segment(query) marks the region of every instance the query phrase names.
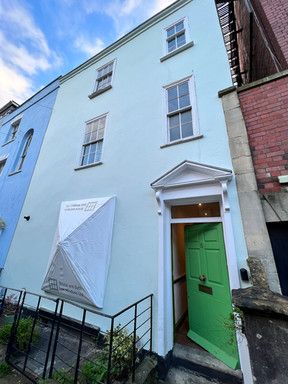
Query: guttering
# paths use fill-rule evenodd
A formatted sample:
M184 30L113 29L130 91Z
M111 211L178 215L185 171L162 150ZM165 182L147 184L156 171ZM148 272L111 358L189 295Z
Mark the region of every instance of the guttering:
M89 67L95 63L111 53L145 31L149 28L165 18L169 15L181 8L193 0L179 0L163 10L142 23L124 36L117 40L106 48L74 69L63 76L60 80L61 84L73 77L78 73Z

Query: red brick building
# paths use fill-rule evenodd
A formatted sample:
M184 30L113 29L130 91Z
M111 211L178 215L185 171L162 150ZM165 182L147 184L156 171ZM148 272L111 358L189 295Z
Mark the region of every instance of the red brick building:
M229 24L221 23L236 87L220 92L226 117L231 153L234 164L249 256L258 258L262 263L266 272L270 289L277 291L280 283L282 293L288 296L288 206L288 0L238 0L226 2L217 1L218 8L224 9L218 14L227 22L223 15L225 6L230 10L226 15L229 20Z

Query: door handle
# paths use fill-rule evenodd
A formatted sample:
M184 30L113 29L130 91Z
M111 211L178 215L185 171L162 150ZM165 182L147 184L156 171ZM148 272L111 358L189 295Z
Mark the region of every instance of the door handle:
M207 278L204 274L202 274L199 276L199 280L203 282L205 282Z

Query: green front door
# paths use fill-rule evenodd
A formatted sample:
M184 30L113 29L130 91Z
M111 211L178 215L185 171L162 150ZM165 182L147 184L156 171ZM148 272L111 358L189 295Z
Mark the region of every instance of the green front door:
M231 318L232 308L224 243L222 225L221 223L208 223L206 224L194 224L185 227L185 241L186 267L188 302L189 326L188 337L194 341L233 369L239 368L239 361L234 326Z

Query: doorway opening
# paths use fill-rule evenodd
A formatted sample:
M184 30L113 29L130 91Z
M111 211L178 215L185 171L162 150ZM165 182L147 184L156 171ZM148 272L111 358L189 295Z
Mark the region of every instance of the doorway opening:
M185 227L196 222L200 222L221 221L220 206L218 202L206 203L200 202L196 204L186 205L177 205L171 207L171 223L172 263L173 301L174 314L173 312L174 322L174 342L176 343L198 348L202 350L202 347L194 342L187 336L189 330L188 307L186 269L185 246Z
M236 369L239 365L239 361L235 330L232 315L232 304L226 256L225 244L219 202L205 203L198 204L173 206L171 209L172 261L174 324L174 336L175 342L192 346L199 345L231 368Z

